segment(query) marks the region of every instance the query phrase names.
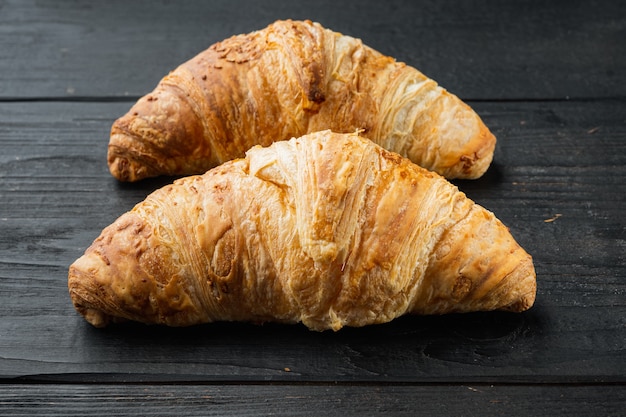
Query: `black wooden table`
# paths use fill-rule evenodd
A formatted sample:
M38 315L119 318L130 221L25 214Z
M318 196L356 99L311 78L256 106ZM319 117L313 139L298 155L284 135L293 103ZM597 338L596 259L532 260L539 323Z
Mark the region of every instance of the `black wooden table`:
M49 2L0 0L0 415L8 415L394 415L539 415L626 416L626 3L618 1L367 1L265 2L249 1L175 2L163 1ZM220 39L262 28L281 18L311 19L342 33L361 38L367 44L416 67L467 102L480 114L499 140L493 165L480 181L457 181L458 187L505 222L519 242L533 255L539 280L536 306L523 314L485 313L432 317L406 317L384 325L319 333L297 326L220 323L178 330L127 324L97 331L74 312L66 287L67 269L107 224L170 179L158 179L122 185L109 175L105 159L110 124L173 68Z

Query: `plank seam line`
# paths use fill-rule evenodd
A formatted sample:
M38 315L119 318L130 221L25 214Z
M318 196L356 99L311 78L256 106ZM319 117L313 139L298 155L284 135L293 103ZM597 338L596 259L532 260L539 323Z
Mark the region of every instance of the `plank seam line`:
M626 101L626 96L612 96L590 97L574 97L566 96L564 97L525 97L503 98L481 98L473 97L460 98L467 103L566 103L570 102L575 103L602 102L619 102Z
M75 96L67 97L61 96L39 97L0 97L0 103L79 103L122 103L126 102L131 103L136 102L141 96L128 96Z
M626 386L626 381L622 378L607 377L607 378L589 376L584 379L578 379L556 378L552 380L524 380L512 381L476 378L453 380L418 380L414 381L398 380L369 380L365 379L345 380L320 380L312 379L308 380L286 379L267 380L255 379L213 379L199 380L192 378L186 379L150 378L151 374L145 379L128 379L128 373L119 379L112 373L113 378L98 378L104 376L96 374L70 373L66 374L57 374L27 375L15 377L0 377L0 387L8 385L116 385L139 386L169 386L178 385L182 386L225 385L258 386L383 386L474 386L478 387L505 386L517 387L530 386L542 386L546 387L555 386L583 387L600 386ZM134 376L142 376L138 374Z
M53 96L31 97L0 97L0 103L68 103L134 103L142 97L137 95L129 95L127 96ZM567 97L527 97L497 98L459 97L463 101L467 103L544 103L591 102L603 102L626 101L626 96L579 97Z

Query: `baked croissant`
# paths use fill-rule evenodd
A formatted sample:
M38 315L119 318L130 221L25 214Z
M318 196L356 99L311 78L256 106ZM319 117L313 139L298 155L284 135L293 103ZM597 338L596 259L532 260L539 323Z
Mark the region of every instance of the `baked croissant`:
M404 314L437 314L499 309L520 312L534 303L536 284L532 257L519 246L504 225L493 214L470 200L447 180L355 134L341 134L325 131L249 150L244 158L227 162L199 176L186 177L157 190L107 228L69 269L69 290L76 309L95 327L122 320L180 326L219 321L303 323L313 331L386 322Z
M448 178L478 178L485 172L492 160L496 139L472 109L414 68L382 54L362 44L360 40L325 29L317 23L287 20L275 22L263 30L232 37L216 44L180 66L162 79L155 90L143 97L123 116L113 123L108 150L108 162L111 174L122 181L133 181L153 176L201 174L220 163L242 156L253 145L267 146L272 142L326 129L347 133L356 131L380 145Z

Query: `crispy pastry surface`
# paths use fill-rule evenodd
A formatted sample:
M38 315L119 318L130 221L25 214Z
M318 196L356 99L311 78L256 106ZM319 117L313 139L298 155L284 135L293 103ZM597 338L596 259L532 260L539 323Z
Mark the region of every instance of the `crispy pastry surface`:
M332 31L312 21L276 21L263 30L236 36L215 44L169 73L152 92L141 98L126 114L115 121L112 127L108 151L108 163L112 175L123 181L134 181L151 176L200 174L221 163L241 156L254 145L266 146L276 140L284 140L320 130L349 133L357 131L378 144L448 178L478 178L486 171L492 160L496 139L472 109L416 69L382 54L363 44L361 40Z
M355 134L340 134L323 131L265 147L255 146L241 159L230 161L199 176L186 177L156 191L108 226L69 270L69 290L76 309L95 327L122 320L180 326L219 321L235 321L303 323L314 331L386 322L404 314L437 314L497 309L523 312L534 303L536 283L531 256L518 245L507 228L488 211L473 202L446 180Z

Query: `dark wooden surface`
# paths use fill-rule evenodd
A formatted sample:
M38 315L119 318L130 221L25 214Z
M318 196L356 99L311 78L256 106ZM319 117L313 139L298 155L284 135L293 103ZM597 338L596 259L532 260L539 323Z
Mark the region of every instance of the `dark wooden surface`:
M215 2L72 2L0 1L0 415L16 415L330 415L626 415L626 4L618 1L419 1ZM105 156L110 124L171 69L219 39L261 28L278 18L309 18L343 33L362 38L368 44L416 67L471 104L499 139L493 166L481 180L456 182L468 196L497 214L534 258L538 277L538 295L535 307L523 314L484 313L435 317L406 317L384 325L322 333L310 332L301 326L218 323L184 330L128 325L97 331L75 314L66 289L67 269L106 225L169 179L155 179L136 184L118 184L108 173Z

